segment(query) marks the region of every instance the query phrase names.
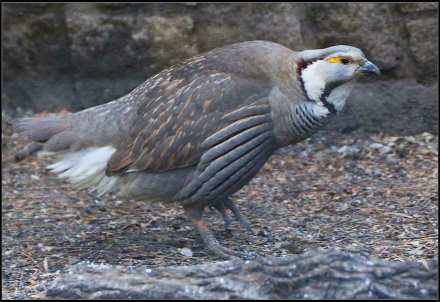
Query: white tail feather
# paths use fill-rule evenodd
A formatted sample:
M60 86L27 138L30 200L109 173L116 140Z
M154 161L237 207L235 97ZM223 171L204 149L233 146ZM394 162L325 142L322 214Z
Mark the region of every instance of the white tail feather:
M116 149L110 146L104 146L106 147L91 148L65 153L62 159L53 164L49 165L47 168L53 172L58 173L58 177L66 179L77 187L79 188L94 187L93 191L97 190L99 196L111 190L116 183L118 178L117 176L105 177L105 171L107 163Z

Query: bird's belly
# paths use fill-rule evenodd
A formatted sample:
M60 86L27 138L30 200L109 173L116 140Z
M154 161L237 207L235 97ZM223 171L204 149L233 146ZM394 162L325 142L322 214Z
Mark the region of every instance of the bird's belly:
M161 201L168 202L175 201L174 197L178 191L182 189L188 177L192 175L195 169L193 166L188 168L180 169L162 173L150 173L140 172L130 173L120 176L119 188L118 195L122 197L147 201Z

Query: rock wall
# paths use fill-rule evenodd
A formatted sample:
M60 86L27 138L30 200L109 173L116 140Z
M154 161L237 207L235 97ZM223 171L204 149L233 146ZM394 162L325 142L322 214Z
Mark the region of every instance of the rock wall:
M390 89L383 89L388 95L393 95L394 80L412 81L413 85L419 87L410 91L411 95L405 98L393 98L402 114L418 112L422 114L413 99L418 97L419 93L428 89L431 93L423 102L423 108L437 113L437 96L438 33L438 3L190 3L45 3L8 3L3 6L3 80L2 107L13 114L19 108L40 111L44 110L53 111L65 108L76 110L107 102L126 93L153 74L183 59L219 46L240 41L259 39L275 41L296 50L307 48L319 48L337 44L349 44L361 48L372 61L377 63L384 72L381 82ZM379 107L372 110L368 93L357 92L357 97L364 100L353 103L350 110L358 113L355 124L370 130L393 131L403 131L393 127L393 120L400 122L401 118L379 102L374 102ZM432 113L426 122L412 122L403 132L437 131L438 114ZM374 123L368 116L376 114Z

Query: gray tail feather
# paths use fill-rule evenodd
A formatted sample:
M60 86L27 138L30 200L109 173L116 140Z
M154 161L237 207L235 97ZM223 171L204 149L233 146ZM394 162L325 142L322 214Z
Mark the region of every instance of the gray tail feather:
M53 136L69 127L66 119L62 119L58 116L48 116L46 117L22 118L16 119L12 121L13 128L15 132L26 135L28 137L32 140L38 142L45 142Z

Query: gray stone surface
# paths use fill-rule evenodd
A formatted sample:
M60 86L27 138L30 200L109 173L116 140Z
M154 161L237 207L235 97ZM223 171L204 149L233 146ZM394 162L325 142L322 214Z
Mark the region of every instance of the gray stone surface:
M411 135L426 131L438 134L438 85L423 85L410 78L404 80L397 80L379 81L368 83L358 84L351 94L343 111L339 117L335 119L328 125L327 129L336 129L343 132L348 132L358 128L362 128L368 131L375 132L379 131L396 134Z
M314 37L307 43L305 38L302 33L305 16L304 4L292 3L242 3L238 4L214 3L198 4L198 12L193 15L195 26L194 31L200 51L205 51L217 47L241 41L252 40L270 40L284 45L292 49L304 49L308 45L313 45Z
M3 94L14 103L7 108L19 105L24 108L43 109L39 104L43 104L48 110L53 103L61 107L69 105L74 100L74 95L71 63L69 59L70 52L64 23L62 6L55 4L30 5L10 4L4 5L3 40Z
M398 33L398 26L395 25L391 13L391 5L383 3L363 3L359 2L348 5L345 3L312 3L307 6L310 17L315 25L319 44L325 46L330 46L336 44L346 44L355 46L360 48L384 71L395 69L400 67L400 59L403 55L399 42L401 38Z
M409 2L407 3L400 3L399 6L401 12L404 13L408 13L410 14L416 12L423 12L430 11L438 9L438 3L436 2Z
M431 78L435 78L438 71L437 69L438 65L438 20L434 17L428 18L411 20L406 23L406 27L409 35L409 50L419 68L416 69L417 77L421 79Z
M410 97L418 101L407 102L408 97L404 95L394 99L393 104L400 112L407 111L418 117L437 110L436 101L428 98L437 95L431 86L437 81L438 47L438 3L428 3L193 3L53 3L49 4L9 3L4 5L3 22L3 77L2 107L9 113L17 115L17 108L28 109L35 111L55 111L65 107L74 111L106 102L123 95L150 76L171 65L201 52L235 42L255 39L275 41L293 49L318 48L338 44L350 44L362 48L370 59L378 64L385 73L382 79L391 80L401 79L424 83L428 88L419 87L410 92ZM360 119L359 126L384 131L402 129L411 133L413 129L429 131L436 127L438 119L427 120L436 114L430 114L420 123L420 118L409 120L406 127L395 127L393 120L402 120L390 106L378 106L374 119L369 116L372 109L362 104L388 103L386 96L374 95L383 102L369 100L368 94L357 92L356 99L364 96L364 100L354 101L350 106ZM397 87L392 81L388 84L381 84L376 88L374 82L365 86L381 92L382 86ZM421 97L411 94L418 89L433 91ZM392 90L385 89L387 93L393 94Z

